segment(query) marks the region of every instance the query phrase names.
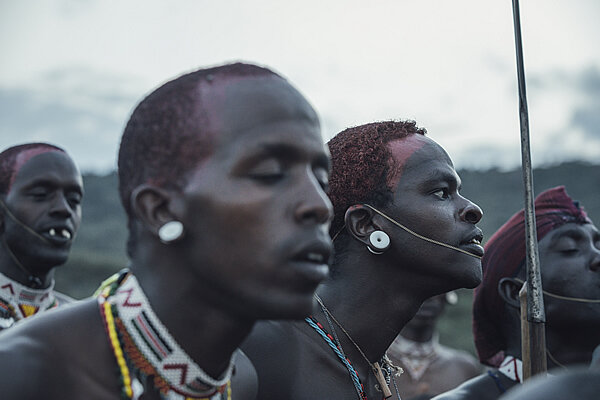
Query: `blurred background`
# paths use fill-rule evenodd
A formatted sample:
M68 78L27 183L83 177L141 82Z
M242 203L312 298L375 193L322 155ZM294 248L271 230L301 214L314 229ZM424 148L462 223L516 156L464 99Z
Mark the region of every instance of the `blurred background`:
M463 194L478 203L486 212L481 224L487 238L523 204L516 74L511 0L393 0L362 2L351 0L306 1L295 3L270 0L236 1L178 0L174 1L52 0L23 1L0 0L0 149L28 141L46 141L60 145L72 155L84 174L83 222L69 262L57 271L57 288L78 298L90 295L103 278L125 266L126 221L118 200L115 166L120 134L132 109L143 96L162 83L192 69L228 62L247 61L266 65L284 75L306 95L320 114L325 140L346 127L383 119L413 119L450 153L463 180ZM584 205L593 220L600 220L600 18L600 3L596 0L555 1L529 0L521 3L521 14L536 192L561 184ZM440 342L473 351L470 323L471 291L459 291L459 304L449 307L440 325Z

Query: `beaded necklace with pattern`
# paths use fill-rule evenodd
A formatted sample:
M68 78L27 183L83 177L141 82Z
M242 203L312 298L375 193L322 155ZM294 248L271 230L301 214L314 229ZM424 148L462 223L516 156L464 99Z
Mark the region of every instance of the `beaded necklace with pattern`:
M177 343L155 314L135 277L128 270L103 283L98 298L101 313L111 346L119 368L122 388L122 399L137 399L143 391L140 381L151 377L153 385L160 393L162 400L231 400L231 391L230 380L234 363L234 356L230 361L229 366L219 379L212 378L195 363Z
M55 297L53 292L54 280L47 289L33 289L23 285L11 279L0 273L0 330L8 328L18 321L29 317L35 314L58 306L58 301Z

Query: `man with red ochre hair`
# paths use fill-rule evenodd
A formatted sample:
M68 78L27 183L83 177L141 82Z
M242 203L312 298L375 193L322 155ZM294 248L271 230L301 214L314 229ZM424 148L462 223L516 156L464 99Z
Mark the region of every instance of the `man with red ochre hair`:
M82 180L79 170L63 149L46 143L29 143L11 147L0 153L0 330L6 329L18 321L71 301L69 297L54 291L54 268L66 262L81 219Z
M563 185L542 192L535 200L536 223L546 316L547 361L549 368L563 367L575 364L589 364L595 347L600 343L600 281L600 233L577 202L570 199ZM483 282L475 291L473 307L473 328L476 348L481 362L494 368L484 374L464 383L455 389L435 397L436 400L474 399L483 400L499 398L504 392L522 382L521 344L520 339L520 311L518 293L526 276L524 211L520 211L507 221L488 241L483 262Z
M460 194L461 181L448 154L412 121L382 121L349 128L339 133L328 143L332 160L329 194L334 207L334 218L330 232L336 246L331 277L318 288L311 316L303 321L268 321L259 323L243 346L259 374L259 400L281 399L294 400L319 399L344 400L358 399L381 400L385 394L399 397L395 369L384 353L426 299L459 288L473 288L481 282L482 232L476 225L482 217L481 208Z

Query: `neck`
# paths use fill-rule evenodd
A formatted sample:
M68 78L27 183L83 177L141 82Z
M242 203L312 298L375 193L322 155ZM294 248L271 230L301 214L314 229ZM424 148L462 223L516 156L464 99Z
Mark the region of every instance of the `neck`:
M159 268L157 264L138 264L132 263L131 268L143 289L155 313L173 337L195 363L212 377L219 377L227 367L234 352L249 333L255 321L243 320L205 300L198 292L202 292L197 282L189 277L177 276L181 269L173 267L172 262L169 268Z
M548 367L551 368L581 364L589 364L592 359L592 354L598 343L598 327L594 328L589 327L579 327L573 326L562 329L550 328L546 326L546 335L547 349L551 356L548 357ZM555 364L556 360L560 365Z
M598 336L590 332L597 332L597 329L570 327L563 329L550 329L546 325L546 350L551 354L547 358L548 369L559 368L563 366L567 367L573 365L589 364L592 358L592 354L598 343ZM513 340L509 340L506 351L506 355L511 355L522 360L520 337Z
M4 239L2 239L2 246L0 246L0 273L11 279L25 286L35 289L42 289L47 288L54 282L54 268L49 269L46 273L35 275L29 272L29 270L23 266L22 262L18 260L10 248L9 248Z
M406 324L415 314L424 300L429 296L421 293L412 286L405 284L411 280L403 281L402 277L395 278L393 282L385 281L385 276L378 276L359 267L366 264L357 257L353 263L343 263L343 274L325 283L319 288L318 293L326 307L349 334L371 363L379 361L395 338ZM358 363L363 357L353 344L336 325L336 330L343 348L354 363ZM317 303L313 314L319 319L322 324L327 323ZM395 275L403 275L399 272Z

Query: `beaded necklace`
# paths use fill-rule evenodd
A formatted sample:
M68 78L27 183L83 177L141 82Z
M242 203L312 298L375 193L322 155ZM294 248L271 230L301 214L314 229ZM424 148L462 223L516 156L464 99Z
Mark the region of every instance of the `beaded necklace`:
M348 359L339 345L334 344L334 340L339 343L335 338L328 333L325 329L312 315L304 319L325 341L331 348L347 369L350 375L353 384L360 400L368 400L364 390L364 386L360 380L358 374Z
M377 389L383 392L385 400L393 395L389 389L389 385L393 383L396 393L398 399L401 400L401 398L393 375L402 373L402 369L394 366L385 354L380 363L376 362L372 364L368 359L364 353L341 324L335 318L325 306L319 296L316 293L314 296L320 306L322 311L326 318L334 336L330 335L312 315L304 320L312 327L313 327L332 349L348 370L360 400L367 400L364 390L364 386L360 380L357 373L344 353L330 318L334 321L357 349L371 368L378 382Z
M160 393L162 400L231 400L231 391L230 380L233 368L234 356L221 379L214 379L204 372L185 352L177 343L155 314L136 279L131 273L125 271L118 276L104 283L98 298L101 313L111 346L119 368L122 390L121 399L138 399L143 390L140 380L151 377L153 385Z
M58 301L55 297L53 292L54 280L47 289L32 289L17 282L0 273L0 330L8 328L18 321L29 317L35 314L58 306Z

